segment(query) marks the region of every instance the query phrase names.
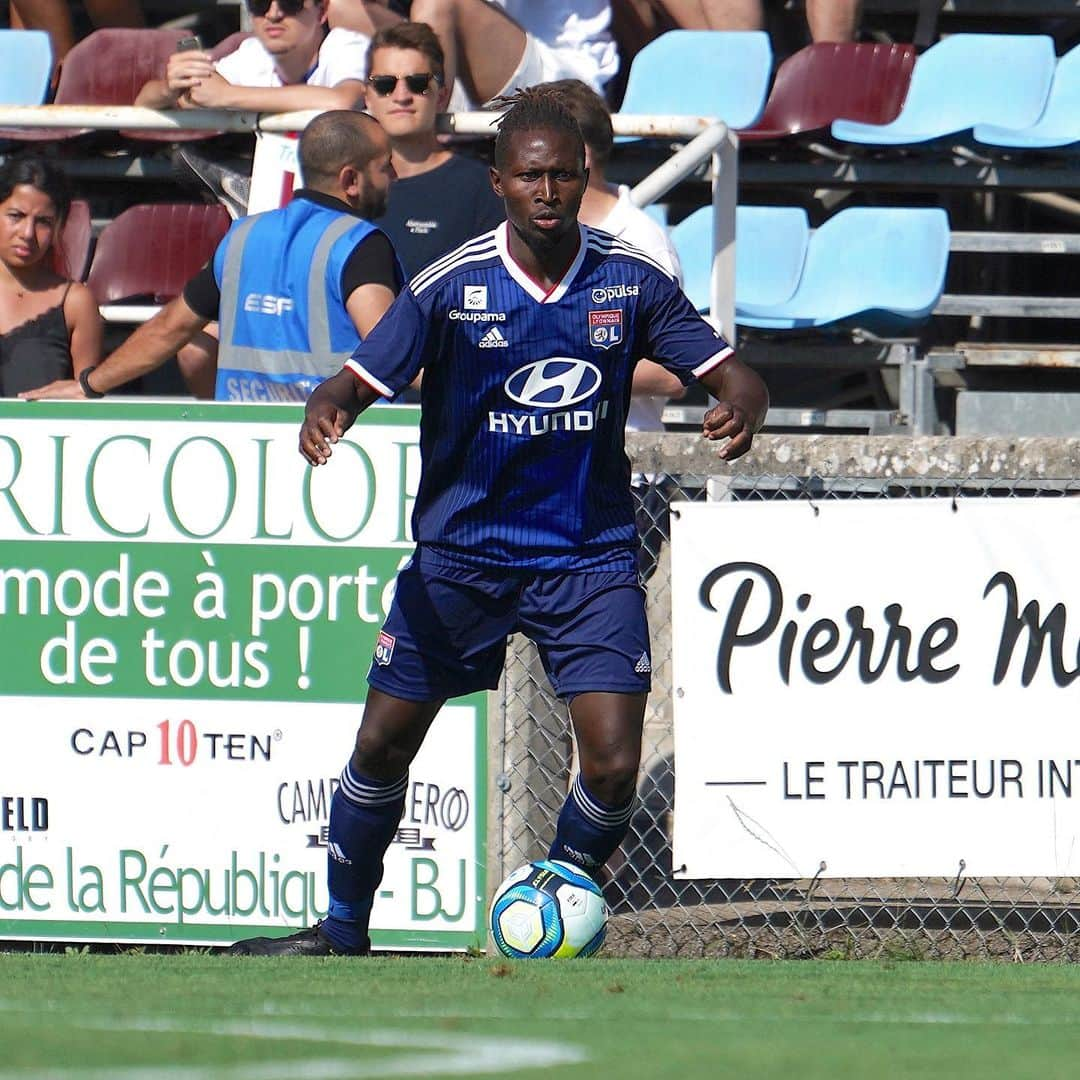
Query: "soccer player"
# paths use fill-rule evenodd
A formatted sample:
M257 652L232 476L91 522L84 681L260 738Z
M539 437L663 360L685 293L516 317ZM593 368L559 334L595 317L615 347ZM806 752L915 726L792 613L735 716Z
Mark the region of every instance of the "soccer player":
M343 368L311 393L300 435L300 451L314 467L328 462L334 446L364 407L404 390L422 369L421 474L413 521L417 550L398 576L395 599L377 641L363 721L331 805L328 866L330 905L327 919L288 938L253 938L233 945L233 952L266 955L364 954L369 950L368 922L386 851L402 813L409 766L444 701L498 684L508 634L521 630L536 643L555 691L568 702L582 766L561 811L549 855L596 873L620 843L631 816L651 666L644 600L635 569L636 530L623 442L633 367L643 354L659 360L686 381L697 377L720 401L704 417L704 437L728 442L717 453L728 460L746 452L767 411L768 395L763 383L695 311L670 276L640 250L577 222L587 178L583 140L576 121L556 96L539 87L516 94L495 138L492 184L505 203L507 222L450 253L417 275Z

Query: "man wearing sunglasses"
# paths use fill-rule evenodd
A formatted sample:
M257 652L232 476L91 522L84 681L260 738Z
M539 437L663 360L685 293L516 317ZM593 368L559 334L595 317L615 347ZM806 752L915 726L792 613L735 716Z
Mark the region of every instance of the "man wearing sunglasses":
M268 112L279 112L312 109L351 109L363 96L368 36L358 31L339 28L327 30L329 0L245 0L253 22L253 34L233 52L215 62L209 52L198 50L177 51L169 59L164 78L147 82L138 95L134 104L151 108L218 108Z
M491 230L504 219L503 205L492 190L486 165L475 159L453 153L437 141L435 127L437 114L446 109L449 93L444 83L442 50L437 37L425 23L403 22L375 34L369 49L366 106L390 137L396 178L386 212L377 222L390 238L397 254L410 278L425 266L476 235Z

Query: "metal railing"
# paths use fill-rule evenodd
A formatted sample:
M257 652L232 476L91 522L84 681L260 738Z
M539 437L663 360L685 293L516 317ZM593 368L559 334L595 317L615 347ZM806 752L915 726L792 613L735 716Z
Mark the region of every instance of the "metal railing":
M711 284L711 312L734 340L735 231L738 149L737 135L715 117L680 115L642 115L614 114L612 120L615 135L669 139L683 145L632 189L631 197L638 207L654 202L708 160L714 212L714 257ZM95 131L186 131L245 133L283 133L301 131L319 110L271 114L219 109L156 110L132 106L47 105L43 106L0 106L0 127L56 130L85 129ZM490 137L494 135L492 111L442 114L439 129L447 133Z

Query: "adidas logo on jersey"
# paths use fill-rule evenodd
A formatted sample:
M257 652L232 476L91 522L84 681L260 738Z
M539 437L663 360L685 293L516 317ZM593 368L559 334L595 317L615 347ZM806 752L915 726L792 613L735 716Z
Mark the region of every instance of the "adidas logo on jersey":
M651 673L651 664L650 659L647 653L644 650L636 664L634 669L636 673Z
M509 343L497 326L492 326L480 339L478 343L478 348L505 348L509 346Z

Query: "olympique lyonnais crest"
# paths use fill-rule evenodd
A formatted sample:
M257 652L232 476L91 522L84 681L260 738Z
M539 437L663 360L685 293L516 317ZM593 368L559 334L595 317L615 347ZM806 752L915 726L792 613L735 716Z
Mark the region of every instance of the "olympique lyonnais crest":
M374 652L374 661L381 666L387 666L391 661L396 640L394 636L388 634L384 631L380 631L378 635Z
M588 314L589 324L589 336L591 344L595 347L602 349L608 349L622 341L623 335L623 312L620 308L612 310L590 310Z

